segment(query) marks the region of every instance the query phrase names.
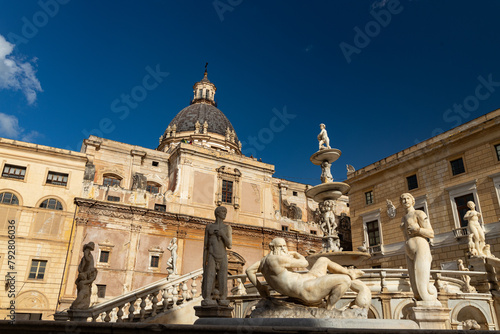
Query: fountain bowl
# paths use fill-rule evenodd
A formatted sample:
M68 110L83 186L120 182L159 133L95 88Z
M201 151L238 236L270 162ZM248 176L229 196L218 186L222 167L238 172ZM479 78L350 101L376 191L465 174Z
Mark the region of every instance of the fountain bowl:
M326 257L332 261L339 264L343 266L357 266L372 256L368 252L353 251L338 251L336 252L323 252L309 255L306 258L309 263L309 268L321 257Z
M312 187L306 191L306 196L314 200L319 203L325 200L335 200L349 191L350 187L348 184L341 182L328 182Z
M341 153L341 151L337 149L322 149L313 154L310 158L310 160L313 164L317 165L321 165L324 161L328 161L330 164L335 161L340 157Z

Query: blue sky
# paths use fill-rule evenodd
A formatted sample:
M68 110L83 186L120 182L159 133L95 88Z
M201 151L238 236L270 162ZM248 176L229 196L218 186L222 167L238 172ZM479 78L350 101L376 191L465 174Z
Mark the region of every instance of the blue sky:
M0 136L79 151L82 140L90 134L154 149L169 122L191 100L193 83L202 79L205 62L209 63L209 79L216 84L218 105L230 120L244 144L243 151L276 165L276 176L311 184L319 184L320 168L311 164L308 157L316 151L320 123L326 123L333 147L343 150L342 156L332 167L335 180L345 180L347 163L360 168L500 107L500 28L498 24L499 1L428 1L424 0L330 1L259 1L237 0L195 1L126 1L41 0L37 1L0 1L0 103Z

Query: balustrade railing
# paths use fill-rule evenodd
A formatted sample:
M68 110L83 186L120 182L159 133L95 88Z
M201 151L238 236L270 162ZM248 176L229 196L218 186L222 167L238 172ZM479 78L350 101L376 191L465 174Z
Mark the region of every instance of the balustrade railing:
M110 322L125 322L144 321L183 304L199 296L198 285L204 272L200 269L174 279L157 281L141 288L98 304L82 312L83 320L91 318L93 322L97 321ZM388 280L401 279L408 280L408 269L377 268L375 269L362 269L365 273L361 279L380 279L380 294L388 292ZM445 284L452 283L457 286L461 286L465 284L463 280L463 275L476 276L486 275L486 272L472 271L438 270L431 270L431 274L437 288L441 291ZM234 293L228 297L235 303L243 300L256 299L260 298L256 290L251 294L246 290L253 285L245 283L247 279L245 274L228 276L228 281L234 283L227 286L233 286ZM66 320L60 313L56 320ZM447 276L457 276L461 279L451 277Z

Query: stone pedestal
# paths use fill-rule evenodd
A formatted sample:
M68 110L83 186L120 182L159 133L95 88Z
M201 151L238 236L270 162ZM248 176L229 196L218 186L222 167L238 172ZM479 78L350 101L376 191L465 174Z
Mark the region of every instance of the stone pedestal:
M212 305L208 306L196 306L194 307L195 311L195 315L200 318L232 318L232 315L233 307L217 305Z
M469 264L473 267L473 271L482 271L487 272L487 276L478 276L474 275L471 279L471 284L475 287L477 291L482 293L486 293L492 290L499 290L499 285L497 277L497 272L495 268L496 267L500 268L500 259L487 257L478 257L474 256L469 259Z
M414 321L419 325L420 329L451 329L450 314L451 309L442 307L432 306L416 306L410 308L409 313L409 318Z
M67 312L68 315L70 320L73 321L77 321L86 322L89 317L91 317L91 312L87 310L79 310L69 309Z
M266 318L289 319L296 319L300 318L304 319L308 318L323 319L367 319L368 309L358 308L340 310L336 309L328 310L324 307L308 306L294 303L283 299L273 298L269 298L265 299L261 299L255 307L255 308L250 315L250 318Z

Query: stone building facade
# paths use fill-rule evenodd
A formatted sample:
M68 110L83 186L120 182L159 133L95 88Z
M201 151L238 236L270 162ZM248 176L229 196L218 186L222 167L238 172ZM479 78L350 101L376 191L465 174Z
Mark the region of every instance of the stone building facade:
M80 196L82 191L82 182L86 160L85 154L71 151L0 138L0 160L2 173L0 180L0 264L1 280L5 282L5 289L0 298L0 319L5 319L9 311L10 302L14 300L17 320L29 320L50 319L57 307L60 290L65 268L65 261L73 225L73 217L75 210L74 198ZM6 273L12 273L9 278Z
M214 221L214 209L221 204L228 210L226 221L233 229L233 246L229 255L229 274L238 274L267 253L269 242L278 235L286 238L289 247L304 254L321 249L322 232L317 224L316 203L304 195L309 185L273 178L274 166L241 154L241 144L231 122L216 106L214 97L216 88L208 79L206 72L204 78L193 86L193 98L190 105L179 112L168 125L155 150L92 136L85 140L82 151L88 158L81 197L76 198L75 228L68 259L67 275L63 283L60 310L67 308L76 295L74 283L83 245L91 240L96 243L95 257L99 274L95 282L100 297L108 299L138 288L170 275L183 275L202 268L203 240L206 225ZM341 197L336 208L336 214L348 223L347 197ZM168 248L174 241L177 245L175 258ZM349 231L345 231L346 244L349 244Z
M367 267L395 268L401 267L406 268L403 236L400 228L401 218L405 214L404 209L400 204L400 195L407 192L412 194L416 201L415 208L426 212L435 233L434 239L430 240L433 257L432 269L456 269L456 259L462 259L469 266L469 258L467 240L467 222L462 218L467 210L466 201L473 201L481 213L486 233L486 242L491 245L493 255L500 255L500 110L496 110L437 136L348 174L347 182L351 187L349 194L353 247L356 248L366 242L372 255L371 259L366 263Z
M4 273L8 271L8 220L15 220L17 249L16 310L20 319L52 319L53 313L69 308L76 295L75 282L84 244L93 241L96 247L93 254L98 273L93 288L92 304L112 298L172 275L182 275L202 268L203 241L205 226L214 221L214 209L221 204L228 209L227 222L233 227L233 247L229 254L229 274L237 274L266 254L270 241L277 236L285 237L290 248L304 254L321 249L322 232L317 223L317 204L304 195L309 185L273 178L274 166L241 154L241 145L235 130L228 119L217 107L214 96L217 88L205 77L193 86L193 102L174 117L162 135L156 150L92 136L84 140L81 153L0 138L0 153L3 173L0 182L0 267ZM344 228L344 248L350 247L348 199L344 195L338 201L335 211ZM0 298L0 317L7 315L10 300L6 295ZM8 278L0 277L6 284Z

